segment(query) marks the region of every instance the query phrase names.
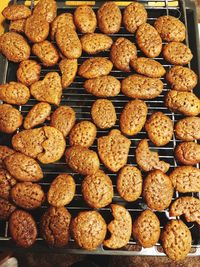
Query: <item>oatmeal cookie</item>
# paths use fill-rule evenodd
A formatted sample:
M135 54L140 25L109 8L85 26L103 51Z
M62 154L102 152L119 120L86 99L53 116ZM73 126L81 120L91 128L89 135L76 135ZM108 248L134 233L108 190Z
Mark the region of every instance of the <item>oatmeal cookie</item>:
M74 30L76 30L76 28L74 24L73 17L74 16L70 13L63 13L61 14L54 19L51 25L51 39L54 40L55 38L56 32L61 28L70 28Z
M200 118L198 117L187 117L178 121L175 126L175 133L177 138L182 140L185 141L190 141L199 140L200 138Z
M16 209L16 207L11 203L7 200L2 198L0 198L0 220L7 220L10 216Z
M25 60L21 62L17 70L17 73L16 73L18 81L27 86L29 86L38 81L40 78L41 67L40 64L33 60Z
M0 168L3 167L3 161L6 157L11 155L15 153L15 151L7 146L4 146L0 145Z
M12 176L11 175L8 171L4 169L0 169L0 198L3 198L8 200L10 197L10 193L12 188L16 183L16 179Z
M15 4L11 4L4 8L4 11L3 9L2 14L5 18L5 19L13 21L23 19L25 19L31 15L31 10L26 6L22 4L21 5Z
M200 144L193 142L183 142L179 144L178 144L176 148L175 149L175 156L178 161L182 164L189 165L194 165L198 163L200 163Z
M59 64L59 67L62 75L61 77L62 83L62 87L65 88L66 88L72 84L76 76L76 75L78 68L78 63L77 59L62 59Z
M53 21L57 14L57 5L55 0L40 0L33 10L33 14L39 15L40 16L45 19L48 23L51 23Z
M9 31L14 32L20 33L24 33L25 29L25 27L26 19L18 19L20 20L11 21L9 27Z
M76 26L80 31L82 33L93 33L95 30L97 25L97 21L95 13L92 8L92 7L84 5L82 5L77 7L74 13L74 22Z

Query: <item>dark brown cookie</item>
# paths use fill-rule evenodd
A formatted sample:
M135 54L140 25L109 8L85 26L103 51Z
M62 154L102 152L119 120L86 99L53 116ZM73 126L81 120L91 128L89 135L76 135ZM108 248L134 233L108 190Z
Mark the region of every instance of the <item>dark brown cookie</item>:
M0 198L0 220L7 220L10 216L16 209L16 207L7 200L2 198Z
M178 161L182 164L187 165L194 165L198 163L200 163L200 144L193 142L183 142L179 144L178 144L176 148L175 149L175 156Z
M12 177L8 171L3 169L0 169L0 198L3 198L8 200L10 197L10 192L12 188L16 183L16 181L14 177Z
M97 21L95 13L92 8L91 6L84 5L80 5L82 6L77 7L74 13L74 22L76 26L80 31L80 32L85 33L93 33L95 30L97 25Z
M199 140L200 138L200 118L198 117L187 117L178 121L175 126L175 131L176 137L184 141L190 141Z
M40 64L33 60L25 60L20 63L20 64L16 74L17 74L17 77L18 81L27 86L29 86L38 81L40 78L41 67Z
M9 31L14 32L20 33L24 33L25 29L25 27L26 19L18 19L20 20L11 21L9 27Z
M54 40L55 38L56 32L61 28L73 28L71 29L76 30L76 28L74 24L73 18L73 14L69 13L63 13L61 14L55 18L51 25L51 39Z
M63 89L64 88L66 88L71 85L71 84L74 80L75 79L78 68L78 63L77 59L62 59L59 64L59 67L61 71L62 77L61 76L62 82Z
M47 22L51 23L54 19L56 17L57 11L57 5L55 0L40 0L38 4L35 7L32 13L40 16L46 20Z
M6 19L13 21L21 19L24 19L30 16L31 15L31 11L27 6L20 4L22 5L16 4L12 4L10 5L9 5L3 9L2 14Z

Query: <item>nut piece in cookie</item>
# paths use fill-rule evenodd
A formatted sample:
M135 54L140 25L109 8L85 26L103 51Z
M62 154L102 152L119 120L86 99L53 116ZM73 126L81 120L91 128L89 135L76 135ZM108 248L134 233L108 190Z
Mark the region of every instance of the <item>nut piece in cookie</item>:
M132 230L132 219L130 213L123 206L115 204L111 204L112 214L114 218L108 225L108 229L111 234L111 236L109 239L105 240L103 244L107 247L113 249L121 248L125 246L129 241L131 236Z
M200 118L198 117L187 117L178 121L175 126L175 131L176 137L184 141L190 141L199 140L200 138Z
M166 174L159 170L154 170L149 173L145 179L143 185L143 196L147 204L150 209L154 209L160 211L161 211L167 208L170 204L172 200L173 194L173 188L172 183L170 179Z
M3 169L0 169L0 198L3 198L8 200L10 197L10 192L12 188L16 183L16 181L14 177L12 177L8 171Z
M130 72L130 61L136 59L137 55L137 49L135 45L129 40L125 38L121 37L119 37L111 47L110 56L112 62L117 69L127 72Z
M9 27L9 31L14 32L20 33L24 33L25 29L25 27L26 19L18 19L20 20L11 21Z
M31 10L27 7L25 5L11 4L4 8L3 12L2 10L2 15L8 20L14 21L17 20L24 19L30 16L31 14Z
M12 214L9 220L9 231L12 238L16 244L16 245L20 247L27 248L31 246L35 243L37 235L37 226L35 221L31 215L31 214L22 210L17 210L12 213Z
M51 184L48 193L48 200L49 204L55 207L61 207L66 205L70 203L74 197L75 193L76 185L74 180L72 176L64 173L58 175Z
M144 248L148 248L154 246L158 242L160 235L160 222L158 218L155 213L150 210L144 210L139 216L133 223L133 228L132 232L133 236Z
M86 176L83 181L82 184L82 191L83 197L86 203L91 207L97 209L102 208L108 205L112 202L113 194L113 189L112 182L109 176L105 174L102 170L98 170L95 174Z
M41 234L42 236L49 246L58 247L62 247L67 245L69 240L70 234L70 229L71 215L65 207L50 207L43 215L41 221L40 226L41 224Z
M73 15L70 13L63 13L61 14L55 18L51 25L51 39L54 40L55 38L56 32L61 28L72 28L70 29L76 30L75 24L74 26Z
M80 31L82 33L93 33L95 30L97 25L97 21L95 13L92 8L92 7L84 5L80 5L82 6L77 7L74 13L74 22L76 26Z
M147 139L142 139L138 144L136 150L136 161L139 166L142 170L147 172L149 171L156 170L160 170L164 172L164 173L168 171L170 166L171 165L165 162L166 161L161 161L159 160L159 156L157 152L150 151L149 148Z
M200 144L193 142L183 142L179 144L178 144L176 148L175 149L175 156L178 161L182 164L187 165L194 165L198 163L200 163Z
M142 177L141 173L139 169L135 167L130 165L125 165L120 171L117 178L117 189L119 193L120 196L127 201L130 202L136 201L138 199L142 192L142 186L143 180L142 182Z
M59 63L59 67L62 75L61 77L62 83L62 87L65 88L66 88L72 84L74 80L75 79L78 68L78 63L77 59L64 59Z
M43 18L49 23L51 23L53 21L57 14L57 8L56 1L54 0L40 0L38 4L35 7L32 13L42 17Z
M15 151L7 146L4 146L0 145L0 166L2 169L3 165L3 161L6 157L11 155L15 153Z
M16 209L16 207L11 203L7 200L2 198L0 198L0 220L7 220L10 216Z
M120 128L122 132L123 133L127 135L131 136L135 135L141 131L146 121L148 108L145 102L141 100L139 100L135 99L137 100L132 100L127 103L122 111L122 112L120 116Z
M100 158L103 163L110 171L114 172L118 172L120 168L121 168L127 163L129 151L131 145L131 141L127 138L121 134L122 133L118 130L111 130L109 134L107 136L103 136L99 138L98 138L97 142L98 152Z
M17 70L17 77L18 81L27 86L29 86L36 82L40 79L41 66L36 61L32 60L25 60L21 62L18 69Z

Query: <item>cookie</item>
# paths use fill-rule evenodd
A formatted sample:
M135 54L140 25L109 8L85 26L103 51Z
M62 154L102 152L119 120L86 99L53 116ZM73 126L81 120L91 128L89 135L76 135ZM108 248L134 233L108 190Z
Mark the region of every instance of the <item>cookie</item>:
M61 14L54 19L51 25L51 39L54 40L55 38L56 32L61 28L70 28L74 30L76 30L76 28L74 24L73 17L74 16L70 13L63 13Z
M108 225L108 229L111 235L109 239L105 240L103 244L107 247L112 249L116 249L124 247L129 241L131 236L132 228L132 219L130 213L123 206L115 204L111 204L112 214L114 218Z
M27 18L28 17L31 15L31 11L28 7L24 5L12 4L13 5L9 5L3 9L2 14L3 15L5 19L13 21Z
M62 75L61 77L62 83L62 87L65 88L66 88L72 84L76 76L76 75L78 68L78 63L77 59L62 59L60 63L59 62L59 67Z
M138 27L136 34L136 41L138 45L141 50L146 56L150 58L154 58L159 56L162 50L162 40L159 34L155 28L149 24L148 23L144 23Z
M185 40L186 34L186 30L185 26L180 20L175 17L171 16L167 15L169 16L162 16L156 19L154 26L164 41L173 42L171 41L181 42Z
M33 60L25 60L21 62L18 68L16 73L18 81L26 86L29 86L36 82L40 79L41 68L40 64Z
M168 171L170 166L170 164L169 164L164 161L161 161L160 162L158 153L150 150L149 148L147 139L142 139L138 144L136 150L136 161L139 166L142 170L147 172L149 171L156 170L160 170L164 172L164 173Z
M12 61L16 63L26 60L30 57L30 53L31 51L30 47L24 37L17 33L13 32L9 32L2 34L0 37L0 50L3 55L10 61Z
M104 241L106 234L107 226L105 221L98 211L83 211L78 214L72 221L71 226L71 230L74 238L79 247L89 250L94 250Z
M121 85L119 80L112 76L103 76L98 78L90 79L86 80L83 85L86 91L97 97L112 97L117 96L120 92Z
M82 5L77 7L74 13L74 22L76 26L81 33L93 33L95 30L97 25L97 21L95 13L91 7L90 6Z
M16 207L11 203L7 200L2 198L0 198L0 220L7 220L10 216L16 209Z
M9 27L9 31L14 32L20 33L24 33L25 29L25 27L26 19L18 19L20 20L11 21Z
M176 159L182 164L187 165L194 165L198 163L200 163L200 144L193 142L183 142L179 144L178 144L174 151Z
M125 200L129 202L132 202L137 200L141 194L142 192L142 176L140 170L135 167L130 165L125 165L120 171L117 178L117 189L120 196Z
M11 190L11 198L14 203L18 206L24 209L30 210L35 209L40 207L44 201L45 197L44 193L40 185L35 183L34 184L30 182L23 182L21 183L17 183Z
M169 143L173 136L173 123L171 119L163 113L161 112L154 112L149 118L145 124L145 128L147 132L149 139L157 146L163 146Z
M40 0L38 4L34 7L33 14L35 14L42 17L43 18L49 23L51 23L53 21L57 14L57 8L56 1L52 0Z
M191 248L192 242L192 237L190 231L186 225L180 220L172 220L167 223L161 236L162 246L165 252L169 258L175 261L179 261L185 259Z
M111 61L103 57L96 57L94 58L90 58L84 61L80 66L78 71L78 75L82 76L82 77L87 79L96 78L101 76L108 75L111 71L113 67L113 65Z
M43 238L47 243L49 246L58 247L63 247L67 245L69 240L70 234L70 226L71 216L67 209L64 207L50 207L43 215L41 221L40 226L41 224L41 234Z
M96 54L100 52L106 51L106 50L110 49L111 46L113 42L112 38L104 34L98 33L90 33L82 36L80 40L81 42L83 51L89 54Z
M43 101L48 103L53 104L58 106L60 104L62 93L62 89L61 78L57 72L50 72L46 74L43 80L38 81L32 84L30 88L30 91L34 98L39 101Z
M131 136L135 135L141 131L146 121L148 108L144 101L140 100L132 100L127 103L122 111L121 115L120 116L120 123L119 121L121 131L125 134Z
M91 175L95 173L99 168L100 164L99 159L96 152L87 148L79 146L72 146L74 147L67 148L65 153L66 161L69 166L73 171L83 175Z
M59 55L58 52L55 47L52 43L46 40L45 41L38 43L37 43L33 45L32 50L33 54L37 56L40 60L44 66L50 67L55 66L59 59Z
M186 45L182 43L178 42L170 42L163 47L163 55L164 59L172 64L177 65L185 65L189 63L192 59L193 57L192 53L189 47Z
M93 104L91 110L91 116L93 121L99 129L107 129L112 127L115 125L117 118L115 108L113 104L110 100L104 99L97 99Z
M200 100L194 93L190 92L179 92L174 90L170 90L167 94L165 100L165 104L170 110L181 113L184 115L189 116L197 116L200 112Z
M145 76L147 76L153 78L159 78L165 75L166 72L164 67L157 61L156 60L143 57L139 57L130 61L130 64L136 72Z
M23 118L20 112L9 104L1 104L0 107L0 131L8 134L13 133L21 126L23 122Z
M155 213L150 210L144 210L139 216L133 223L133 228L132 233L134 238L145 248L149 248L153 246L158 242L160 235L160 222L158 218Z
M82 194L85 201L90 207L97 209L102 208L108 205L112 202L113 194L114 194L113 189L112 182L108 175L105 174L102 170L98 170L95 174L86 176L83 181L82 184Z
M192 91L192 90L197 84L198 77L197 76L194 71L186 67L180 66L173 66L166 75L166 78L167 80L170 84L172 89L179 91Z
M4 146L0 145L0 167L2 167L3 163L3 161L6 157L11 155L15 153L15 151L7 146Z
M199 140L200 138L200 118L198 117L187 117L180 120L175 124L175 129L174 127L175 133L177 138L182 140L185 141L190 141Z
M122 93L127 96L131 98L147 99L151 99L155 98L160 95L162 91L164 86L162 81L160 79L156 78L150 78L142 75L136 74L134 74L129 76L122 80L122 85L121 83L122 89Z
M12 177L8 171L3 169L0 169L0 198L3 198L8 200L10 197L10 192L12 188L16 183L16 181L14 177Z
M40 15L32 15L28 18L27 19L25 25L25 33L29 40L34 43L38 43L43 41L47 39L49 32L50 27L48 22Z
M74 180L72 176L71 176L67 174L63 173L59 175L58 175L51 184L48 193L48 200L49 204L55 207L61 207L66 205L70 203L74 197L76 188L76 185Z
M149 208L152 209L156 210L161 211L167 208L170 204L172 200L173 194L173 188L172 183L170 179L166 174L159 170L154 170L149 173L145 179L143 185L143 196Z
M10 217L9 222L9 231L12 238L16 245L20 247L27 248L31 246L35 243L37 235L37 228L36 223L32 216L29 213L22 210L15 210Z
M60 131L63 135L65 137L67 136L73 127L75 123L76 119L76 115L74 110L71 107L67 106L60 106L55 110L51 116L51 118L50 125L54 127Z
M118 172L120 168L121 168L127 163L129 151L131 145L131 141L127 138L121 134L122 133L118 130L111 130L108 135L104 136L98 138L97 143L98 153L100 158L103 163L110 171L114 172Z
M136 59L137 55L137 49L135 45L129 40L125 38L121 37L114 42L114 43L111 48L110 55L111 60L114 66L118 69L126 72L130 72L130 61Z
M43 102L39 102L31 108L24 120L24 124L23 125L25 129L30 129L40 124L44 123L46 119L48 119L51 113L51 106L47 103Z

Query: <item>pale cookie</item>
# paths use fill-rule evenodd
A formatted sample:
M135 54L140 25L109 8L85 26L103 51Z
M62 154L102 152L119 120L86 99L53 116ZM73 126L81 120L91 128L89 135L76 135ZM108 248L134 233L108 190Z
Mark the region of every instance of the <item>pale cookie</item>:
M62 87L65 88L66 88L72 84L76 76L76 75L78 68L78 63L77 59L62 59L59 64L59 67L62 75L61 77L62 83Z
M16 179L10 175L10 174L7 170L1 169L0 170L0 198L3 198L8 200L9 198L10 200L10 192L12 188L16 183Z
M190 141L199 140L200 138L200 118L198 117L187 117L178 121L175 126L175 131L176 137L184 141Z
M11 21L9 27L9 31L14 32L20 33L24 33L25 29L25 27L26 19L18 19L20 20Z
M32 13L40 16L44 18L47 22L51 23L54 19L56 17L57 11L57 5L55 0L40 0L38 4L35 7Z
M75 24L74 26L73 15L70 13L63 13L61 14L55 18L51 25L51 39L54 40L55 38L56 32L61 28L72 28L70 29L76 30Z
M21 62L17 70L17 73L16 73L18 81L27 86L29 86L36 82L40 79L41 68L40 64L33 60L25 60Z
M84 5L80 5L82 6L77 7L74 13L74 22L76 26L80 31L82 33L93 33L95 30L97 25L97 21L95 13L92 8L92 7Z
M198 163L200 163L200 144L193 142L183 142L179 144L178 144L176 148L175 149L175 156L178 161L182 164L189 165L194 165Z
M30 16L31 14L31 10L26 6L21 4L21 5L16 4L12 4L10 5L9 5L3 9L2 14L6 19L13 21L21 19L24 19Z

